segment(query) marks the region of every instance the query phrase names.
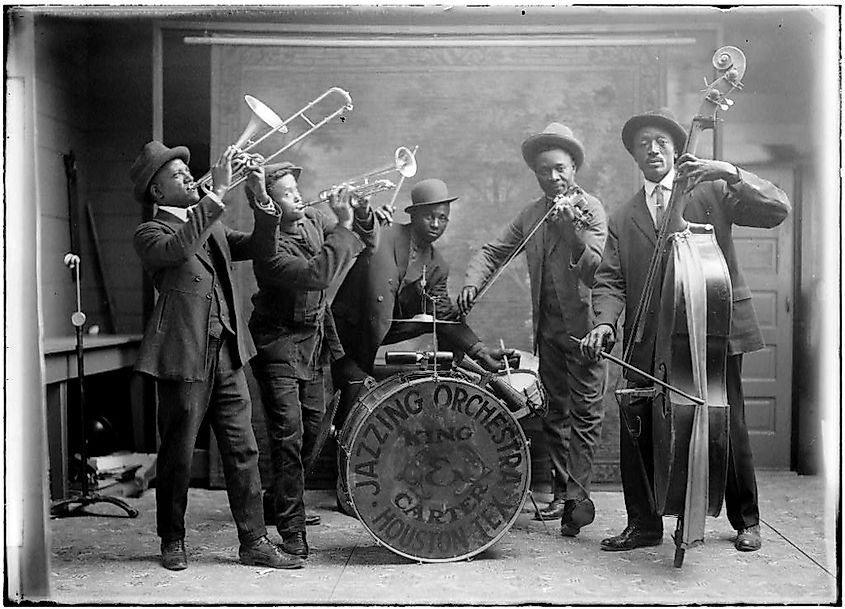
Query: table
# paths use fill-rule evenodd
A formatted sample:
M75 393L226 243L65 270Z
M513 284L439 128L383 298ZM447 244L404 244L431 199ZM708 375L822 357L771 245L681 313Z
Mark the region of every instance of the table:
M60 499L68 496L68 381L78 378L75 336L52 337L44 339L44 379L47 410L46 414L50 470L51 474L50 490L52 499ZM87 389L89 383L96 382L94 375L129 368L134 366L142 336L138 334L116 334L112 335L87 335L83 337L84 371ZM135 445L139 448L143 440L143 402L132 391L131 406Z

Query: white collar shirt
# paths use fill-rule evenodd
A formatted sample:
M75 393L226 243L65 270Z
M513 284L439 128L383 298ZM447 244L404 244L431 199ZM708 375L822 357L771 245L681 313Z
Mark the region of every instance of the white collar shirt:
M158 210L167 212L177 217L183 222L187 222L188 218L188 208L179 207L171 206L158 206Z
M648 210L652 218L653 222L657 225L657 213L656 190L659 185L663 190L663 199L664 211L671 197L673 183L676 170L672 169L658 182L654 182L644 179L644 188Z

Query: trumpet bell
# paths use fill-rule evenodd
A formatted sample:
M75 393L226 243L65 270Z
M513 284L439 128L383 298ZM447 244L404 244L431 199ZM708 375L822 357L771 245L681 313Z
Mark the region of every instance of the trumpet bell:
M284 125L284 121L271 109L258 99L249 95L245 95L244 99L251 110L253 114L248 124L234 145L238 149L242 150L256 133L266 124L274 131L281 133L286 133L289 129Z
M417 171L417 165L414 153L406 147L400 146L395 150L395 168L405 178L413 177Z

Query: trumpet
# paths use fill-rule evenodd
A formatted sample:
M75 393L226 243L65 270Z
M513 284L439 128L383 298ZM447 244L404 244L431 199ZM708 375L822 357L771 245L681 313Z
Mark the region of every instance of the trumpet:
M234 145L238 150L232 169L232 179L229 185L230 190L246 180L255 163L250 161L257 156L249 152L275 133L287 133L289 124L298 119L306 123L309 128L257 164L262 167L332 120L353 109L352 99L348 92L338 87L332 87L283 121L275 112L254 97L248 95L244 98L253 113L251 120ZM339 96L341 101L337 109L320 119L311 120L306 113L332 94ZM211 192L213 185L212 175L210 171L195 182L195 186L202 188L207 193ZM262 127L262 122L270 128L265 133L256 139L252 139Z
M315 200L305 203L304 206L311 206L321 203L327 202L330 198L332 191L345 186L350 194L362 199L370 197L382 191L398 189L397 185L390 180L383 178L372 181L374 177L395 171L401 175L399 187L405 178L412 177L417 173L417 165L415 155L417 147L412 151L405 147L400 146L395 150L393 164L361 175L322 191Z

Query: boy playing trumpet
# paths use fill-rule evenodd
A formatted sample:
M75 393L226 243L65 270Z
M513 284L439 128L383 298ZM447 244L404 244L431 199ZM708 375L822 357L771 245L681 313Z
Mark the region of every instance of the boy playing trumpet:
M254 310L248 324L259 354L251 362L253 372L258 382L265 410L271 449L275 519L284 551L305 558L309 552L305 531L305 512L303 500L305 463L302 456L311 454L325 408L324 376L329 364L343 355L328 302L327 290L341 281L359 254L375 247L378 232L377 223L367 200L357 200L343 188L333 191L328 204L337 220L314 208L305 206L296 185L301 168L286 162L266 166L247 181L247 197L258 206L274 205L282 211L274 254L254 260L253 266L259 290L253 297Z

